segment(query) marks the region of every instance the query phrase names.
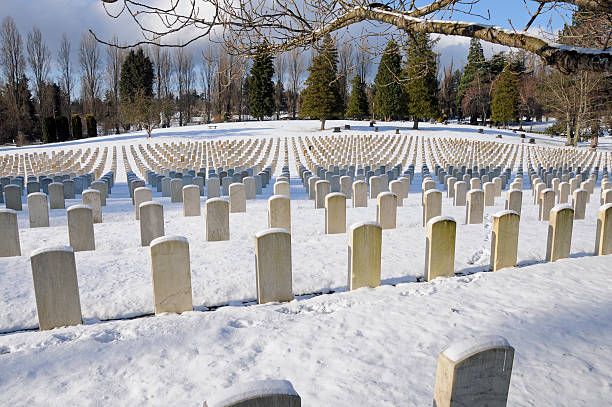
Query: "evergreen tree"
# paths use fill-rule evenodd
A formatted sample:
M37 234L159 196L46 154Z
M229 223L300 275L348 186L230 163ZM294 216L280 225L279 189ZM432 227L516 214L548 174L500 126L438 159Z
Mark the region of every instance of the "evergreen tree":
M439 114L438 87L436 54L432 51L433 43L426 33L416 33L409 44L408 50L407 61L405 69L406 87L405 89L408 101L408 111L414 118L414 123L413 128L418 129L419 120L423 118L436 118Z
M287 111L288 107L288 100L286 91L284 90L284 86L282 82L278 80L275 85L275 101L277 116L277 121L280 117L280 112Z
M94 116L90 114L87 114L86 117L87 133L87 137L91 138L93 137L97 137L97 122Z
M401 57L397 43L391 39L388 44L381 58L374 84L375 86L374 107L376 115L382 117L388 121L399 116L402 112L403 104L403 92L401 84Z
M468 61L463 70L463 75L459 84L457 95L457 106L461 106L463 97L468 87L474 80L478 74L481 74L484 68L485 59L483 50L479 40L474 38L470 42L470 46L467 59Z
M149 97L153 97L153 84L154 76L153 65L149 57L145 55L141 47L135 51L131 49L122 65L119 85L120 97L123 102L133 98L136 93L141 91L144 96Z
M337 74L338 54L334 43L330 36L326 36L317 55L313 59L312 64L309 70L310 73L305 83L306 87L302 93L302 101L300 115L303 117L308 117L321 120L321 125L320 129L323 130L325 125L326 120L342 116L343 104L337 81Z
M494 85L491 107L491 120L503 123L505 127L509 121L517 120L518 116L519 97L518 84L519 80L517 72L512 70L510 65L506 65L506 67L499 76Z
M72 126L72 136L74 140L77 140L82 138L83 137L82 128L82 122L80 116L77 114L73 114L71 118Z
M366 90L367 84L362 80L360 75L356 75L352 81L352 89L345 117L363 120L362 119L369 117L369 105Z
M261 46L258 51L253 61L248 82L249 82L248 93L250 112L251 116L255 117L259 120L263 120L265 116L270 116L274 113L275 105L274 101L275 93L274 84L272 80L274 73L273 58L270 53L266 50L265 46Z
M42 125L42 139L43 143L53 143L57 141L56 130L56 125L54 117L50 116L44 118Z
M57 138L59 142L67 141L70 135L69 124L68 118L65 116L59 116L55 118L55 122Z

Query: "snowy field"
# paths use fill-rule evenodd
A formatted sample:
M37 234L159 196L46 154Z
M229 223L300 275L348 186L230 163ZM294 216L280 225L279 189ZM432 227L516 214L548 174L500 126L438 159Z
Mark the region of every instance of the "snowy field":
M493 207L485 207L484 224L465 226L465 207L454 207L444 191L442 214L457 219L456 276L422 283L425 251L425 229L421 223L421 173L416 174L409 196L397 213L397 229L383 231L382 286L347 292L347 234L324 235L325 210L314 208L295 172L295 158L290 147L293 287L296 299L290 303L255 305L254 234L267 228L267 198L272 195L272 183L254 200L247 201L247 213L230 214L230 242L206 242L204 217L184 218L181 205L154 191L154 199L164 204L165 233L186 236L190 243L194 312L154 317L149 248L140 247L139 223L135 220L119 150L115 188L103 209L104 223L95 225L96 251L75 253L84 325L38 332L29 255L36 248L68 243L65 210L50 210L51 228L28 229L27 205L19 216L22 257L0 259L0 405L200 405L209 395L231 385L257 379L276 378L291 380L305 406L431 406L438 353L459 340L490 334L505 336L516 350L508 406L605 406L612 400L612 256L592 257L601 184L597 184L584 219L574 221L571 258L552 263L544 262L548 222L540 222L526 174L525 178L517 268L489 273L492 215L504 209L505 191ZM148 141L142 132L26 148L0 148L0 154L117 146L151 143L253 137L280 137L282 153L285 137L330 135L332 131L317 132L318 121L283 121L222 124L215 129L201 126L156 130ZM521 144L518 132L486 128L481 135L474 126L420 124L422 130L411 130L412 123L379 123L380 134L392 134L399 127L402 135L427 137L453 137ZM376 218L376 200L370 199L366 208L347 208L347 225ZM341 134L374 134L365 122L329 122L326 127L350 123L352 128ZM564 139L529 133L538 146L563 147ZM600 138L601 151L612 152L612 137ZM280 175L282 157L274 174ZM81 202L68 199L66 206Z

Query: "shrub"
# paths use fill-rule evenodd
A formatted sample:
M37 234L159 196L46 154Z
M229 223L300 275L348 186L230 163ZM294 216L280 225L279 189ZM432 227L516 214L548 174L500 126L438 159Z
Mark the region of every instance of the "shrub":
M55 118L51 116L44 118L43 122L42 131L42 139L43 143L52 143L57 141L56 128Z
M56 123L55 124L56 128L57 140L60 142L67 141L70 135L69 122L67 116L60 116L55 119Z
M82 128L82 122L80 116L77 114L73 114L71 119L72 121L72 136L74 140L80 139L83 137Z
M94 116L90 114L89 113L86 117L87 133L87 137L91 138L92 137L97 137L97 124L96 120Z

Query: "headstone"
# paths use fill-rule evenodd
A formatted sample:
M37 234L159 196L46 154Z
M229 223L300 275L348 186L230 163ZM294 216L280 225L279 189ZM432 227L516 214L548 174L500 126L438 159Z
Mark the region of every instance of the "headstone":
M166 312L179 313L193 310L191 279L189 244L187 239L181 236L165 236L154 239L150 244L155 315Z
M101 197L100 191L95 189L86 189L82 194L82 203L92 208L93 223L102 223Z
M483 184L484 192L484 202L485 206L494 206L495 204L495 184L492 182L487 182Z
M434 394L434 407L506 407L513 364L514 351L505 338L498 336L487 336L459 342L439 354L436 376Z
M102 181L96 181L91 183L90 188L93 189L100 191L101 206L106 206L106 201L108 192L108 188L106 183Z
M62 246L47 248L43 248L33 251L30 256L39 325L40 330L46 330L64 326L69 326L81 324L82 320L78 285L74 250L70 247Z
M283 380L263 380L259 381L249 382L234 386L210 397L204 402L203 407L301 407L301 399L289 381Z
M424 198L424 204L422 208L423 213L422 216L422 226L426 226L428 221L434 217L441 216L442 204L442 193L435 189L430 189L425 193Z
M6 209L10 209L16 211L22 211L21 188L17 185L6 185L4 187L5 205Z
M232 183L229 188L229 203L230 213L241 213L246 212L246 193L244 184L240 183Z
M561 182L559 185L558 203L560 204L564 204L568 203L568 199L570 191L570 184L567 182Z
M288 182L284 181L277 181L274 185L274 195L281 195L290 196L290 185Z
M545 188L547 189L542 190L540 194L539 205L539 221L548 221L549 219L550 210L555 206L555 198L556 198L554 190L549 188Z
M404 188L404 186L402 182L398 180L394 180L389 183L390 192L396 194L397 198L397 206L403 206Z
M182 190L183 212L183 216L187 217L190 216L201 216L200 199L200 190L198 186L193 184L184 186Z
M229 218L229 203L221 198L211 198L206 201L206 241L224 241L230 239Z
M455 194L455 185L457 181L458 180L454 177L449 177L447 180L446 189L447 187L447 198L454 198Z
M612 203L608 203L603 205L599 208L597 221L596 236L594 255L605 255L612 254Z
M506 192L505 210L510 210L516 212L520 217L522 206L522 190L516 189L511 189Z
M484 208L484 192L479 189L473 189L468 192L467 196L466 217L466 224L483 224Z
M353 207L367 207L368 200L367 195L367 182L360 180L353 182L352 186L353 192L352 199Z
M519 213L509 210L505 210L494 215L491 236L491 270L496 271L503 268L510 267L515 267L517 264L518 242L520 218Z
M250 176L243 178L242 182L243 182L245 186L246 198L247 200L256 199L256 179L253 177Z
M70 180L71 179L67 179L63 181L64 197L66 199L75 199L75 194L74 181Z
M329 234L346 233L346 196L339 192L327 194L325 202L325 233Z
M476 178L471 178L470 181L470 190L479 189L480 189L480 179Z
M10 257L21 256L20 241L19 237L17 213L11 209L0 209L0 257Z
M285 229L291 232L291 206L289 197L280 195L274 195L268 199L268 228L278 228Z
M325 198L330 192L330 185L329 181L320 180L316 182L315 187L315 209L325 208Z
M173 178L170 182L171 203L175 203L182 202L183 200L182 192L183 188L183 179L181 178Z
M270 302L284 302L293 300L292 287L291 235L289 231L285 229L268 229L255 235L256 279L258 304Z
M424 276L427 282L441 276L454 276L455 241L456 237L456 223L453 218L440 216L430 219L427 224Z
M347 200L352 198L352 180L350 176L340 176L340 192L344 194Z
M134 201L135 219L138 220L140 219L140 204L152 200L152 190L147 187L138 187L133 191L134 197L133 199Z
M67 209L67 219L70 245L75 252L82 251L88 251L95 250L95 243L93 221L93 215L91 207L84 205L73 205Z
M229 196L229 187L233 182L233 178L230 176L226 176L221 179L222 191L222 195L225 196Z
M459 181L455 183L455 189L453 205L456 206L466 206L467 198L466 200L467 188L467 183L463 181Z
M65 209L64 187L62 183L53 182L49 186L49 201L50 209Z
M586 206L588 198L588 192L584 189L580 188L573 191L573 205L574 215L573 219L577 220L581 220L585 219Z
M214 177L208 179L206 186L207 199L216 198L220 197L220 182L219 178Z
M553 262L559 259L570 257L572 231L573 227L574 211L569 204L562 204L556 206L550 211L550 215L548 232L546 258L547 261Z
M45 227L49 227L49 212L47 196L41 192L34 192L27 196L28 209L29 221L30 228Z
M370 194L369 198L372 199L376 199L378 195L379 194L383 191L382 186L382 179L378 176L371 176L369 180L370 190Z
M377 197L377 223L381 225L382 229L392 229L396 228L397 208L397 195L391 192L380 192Z
M320 178L316 176L311 176L313 177L308 178L308 187L309 199L311 200L315 200L315 206L316 204L316 184L320 179Z
M140 225L141 247L149 246L152 241L164 235L164 223L163 204L153 201L149 201L140 204Z
M348 289L352 290L363 287L376 287L380 285L381 277L382 226L375 222L362 222L352 225L349 230L348 257Z

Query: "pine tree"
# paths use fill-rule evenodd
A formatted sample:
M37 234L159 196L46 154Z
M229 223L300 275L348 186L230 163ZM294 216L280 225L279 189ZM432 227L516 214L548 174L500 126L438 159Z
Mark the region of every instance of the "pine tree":
M253 61L248 81L249 83L248 92L250 115L262 120L267 116L271 116L274 112L275 106L274 99L275 93L274 84L272 80L274 73L273 58L270 53L266 51L265 47L261 45Z
M149 57L145 55L143 49L140 48L135 51L131 49L122 65L121 70L119 86L121 100L126 102L133 97L138 91L142 91L145 97L153 97L153 86L154 74L153 65Z
M401 82L401 57L397 43L391 39L388 44L381 58L374 84L375 88L374 107L376 115L382 117L388 121L399 116L402 112L403 108L403 92Z
M464 68L463 75L459 84L457 95L457 106L461 106L463 97L467 88L474 80L477 74L480 74L484 68L485 59L483 50L479 40L473 38L470 42L470 46L467 59L468 61Z
M436 118L439 114L438 87L436 54L432 50L433 44L426 33L416 33L409 44L405 71L406 85L405 89L408 101L408 111L414 118L414 123L413 128L418 130L418 123L421 118Z
M519 81L517 72L511 69L511 65L506 65L506 67L499 76L494 85L491 107L491 120L503 123L505 127L509 121L517 120L518 116L519 97L518 86Z
M72 128L72 136L74 140L82 139L83 137L82 126L82 122L80 116L77 114L73 114L71 118Z
M362 80L360 75L356 75L351 82L352 84L352 89L351 94L347 108L346 114L345 116L349 118L353 118L361 120L365 118L369 117L369 105L366 90L367 84Z
M302 93L302 100L300 116L314 119L318 119L322 122L320 129L323 130L325 125L325 120L342 116L343 104L337 81L337 73L338 55L337 50L330 36L326 36L323 41L318 54L313 59L312 64L309 70L310 73L305 83L306 87Z

